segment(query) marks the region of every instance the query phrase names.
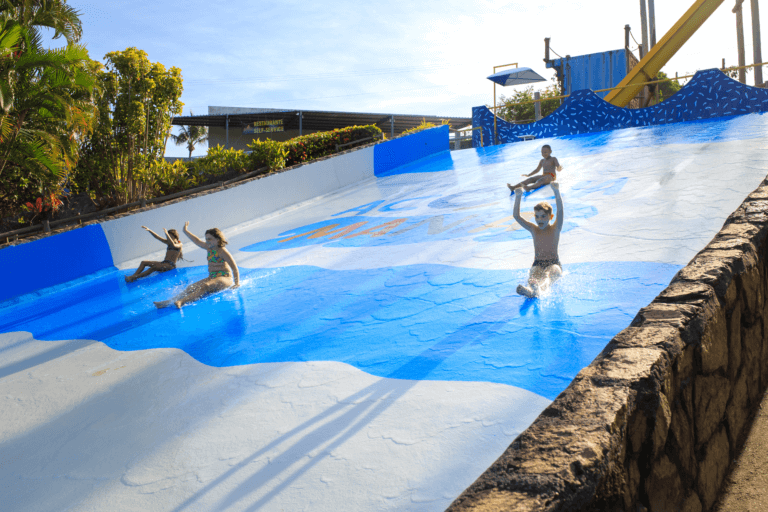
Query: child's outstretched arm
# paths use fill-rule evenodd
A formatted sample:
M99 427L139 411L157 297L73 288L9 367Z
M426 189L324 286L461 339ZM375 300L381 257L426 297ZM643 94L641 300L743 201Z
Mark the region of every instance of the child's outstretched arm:
M550 185L555 195L556 201L557 213L556 217L555 228L558 232L562 229L564 217L563 206L563 202L560 194L559 187L559 183L553 181Z
M536 228L536 226L522 218L520 214L520 207L522 199L523 191L522 187L517 187L515 190L515 203L513 211L513 215L515 219L522 227L531 232Z
M191 233L188 229L189 221L187 221L184 226L183 230L185 234L189 237L192 242L199 247L207 250L208 248L204 241L203 241L195 235Z
M533 171L529 174L522 174L522 176L525 176L530 177L537 173L537 172L543 168L543 160L541 160L535 170Z
M164 228L164 232L166 236L166 240L164 240L169 247L172 247L176 249L180 248L182 245L181 241L175 242L171 237L166 228Z
M167 243L167 240L161 237L149 228L145 226L142 226L142 228L149 232L153 237L160 241L164 243Z

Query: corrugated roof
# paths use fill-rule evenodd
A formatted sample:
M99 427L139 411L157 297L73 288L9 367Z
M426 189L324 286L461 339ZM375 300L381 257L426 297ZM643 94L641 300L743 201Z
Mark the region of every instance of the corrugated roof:
M376 124L384 132L389 134L391 129L391 119L394 118L394 134L397 135L420 124L424 121L439 124L445 119L454 128L471 124L471 117L463 117L366 113L301 110L281 110L277 109L266 112L262 109L254 109L249 113L182 116L174 117L172 125L225 127L228 119L230 127L244 127L260 121L270 121L280 119L285 130L299 130L299 113L301 113L301 124L304 131L327 131L348 126Z

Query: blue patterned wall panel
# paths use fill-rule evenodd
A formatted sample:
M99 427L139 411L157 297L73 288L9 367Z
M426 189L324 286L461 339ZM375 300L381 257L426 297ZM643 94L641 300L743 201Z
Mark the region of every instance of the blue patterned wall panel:
M516 125L497 118L498 143L519 142L524 134L542 138L614 130L619 128L638 127L739 115L768 111L768 91L745 85L724 75L720 70L711 69L698 72L681 90L660 104L642 109L632 109L617 107L603 100L590 90L579 90L570 95L555 112L534 123ZM494 116L486 106L472 108L473 127L482 126L483 144L488 146L493 137ZM474 131L473 147L480 147L480 131Z

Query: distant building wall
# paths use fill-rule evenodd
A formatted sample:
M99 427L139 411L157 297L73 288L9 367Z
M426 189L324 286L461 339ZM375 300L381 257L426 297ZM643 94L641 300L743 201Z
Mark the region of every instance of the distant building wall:
M227 129L223 127L209 127L209 134L208 147L222 146L240 150L248 150L247 144L256 139L265 140L286 141L300 135L299 130L295 129L274 131L267 131L272 125L262 127L230 125L227 145ZM239 107L208 106L208 115L242 114L255 113L284 112L284 109L251 108ZM303 129L301 135L307 135L316 131ZM274 128L283 128L276 124ZM263 129L257 132L256 128Z

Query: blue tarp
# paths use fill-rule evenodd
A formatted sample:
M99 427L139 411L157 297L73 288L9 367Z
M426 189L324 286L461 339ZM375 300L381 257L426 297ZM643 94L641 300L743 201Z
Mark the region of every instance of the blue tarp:
M627 68L625 49L604 52L552 60L546 63L547 68L554 68L559 76L563 79L565 94L570 94L575 90L590 89L594 91L615 87L627 74ZM608 91L597 93L603 99Z

